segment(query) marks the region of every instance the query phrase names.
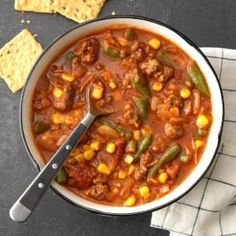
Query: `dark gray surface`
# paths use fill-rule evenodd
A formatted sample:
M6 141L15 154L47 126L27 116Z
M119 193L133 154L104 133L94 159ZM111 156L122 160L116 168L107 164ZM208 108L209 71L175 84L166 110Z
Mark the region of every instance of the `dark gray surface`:
M51 190L48 191L31 217L26 223L22 224L13 223L8 216L8 211L10 207L37 173L26 153L19 131L18 116L19 100L21 92L14 94L11 93L4 82L0 80L0 150L1 150L0 161L0 235L15 235L19 236L34 235L54 236L71 235L71 236L78 235L136 235L168 235L167 231L156 230L149 227L151 214L146 214L138 216L108 218L84 211L70 204L59 197ZM108 0L102 11L100 16L110 15L113 10L118 14L133 14L147 16L164 22L178 29L188 36L199 46L204 46L236 48L236 30L235 26L236 20L236 1L232 0L164 0ZM38 34L38 39L45 48L54 38L75 26L77 24L58 15L54 15L16 12L13 7L13 0L0 0L0 47L24 28L28 28L34 33ZM27 20L31 20L31 24L21 24L21 19Z

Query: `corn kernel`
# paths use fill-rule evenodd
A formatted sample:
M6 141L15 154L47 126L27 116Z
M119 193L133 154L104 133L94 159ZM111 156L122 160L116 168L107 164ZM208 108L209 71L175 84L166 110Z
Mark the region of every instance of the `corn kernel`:
M198 139L196 140L195 141L195 148L198 149L202 147L203 145L203 141Z
M100 143L97 141L95 141L90 144L90 148L95 151L99 151L100 149Z
M61 78L62 76L62 79L69 82L73 82L75 79L76 78L72 75L67 73L62 73Z
M198 116L196 121L196 125L199 129L203 129L207 127L209 124L209 120L206 115L202 115L204 114Z
M129 168L128 173L128 175L132 175L135 171L136 167L133 165L132 164Z
M180 115L180 111L178 107L171 107L169 111L170 111L171 115L174 117L179 117Z
M103 174L108 175L112 172L111 171L108 166L104 163L103 163L99 164L99 166L97 168L98 172L102 173Z
M73 113L75 116L80 117L82 112L80 111L82 110L75 110Z
M150 191L148 186L143 186L139 188L139 192L142 197L144 197L150 194Z
M128 154L127 154L124 160L127 164L131 164L134 160L134 157L132 155Z
M107 144L106 149L107 152L112 154L113 153L116 151L116 145L113 143L111 142Z
M95 152L91 149L84 151L84 153L83 154L85 159L89 161L90 160L95 156Z
M98 85L94 86L94 87L92 91L92 97L96 99L101 99L103 96L104 89L102 85Z
M110 81L109 83L109 87L114 90L115 89L117 88L117 84L113 81Z
M132 195L126 199L124 203L125 206L129 207L134 205L136 201L136 199L134 195Z
M168 176L166 172L162 172L162 174L161 172L158 178L158 179L162 184L166 183L166 182L168 178Z
M163 83L159 82L154 82L152 86L152 89L157 92L161 91L163 87Z
M69 125L73 123L73 118L69 116L66 116L65 119L65 123Z
M82 149L85 151L90 149L90 145L86 144L82 146Z
M63 115L59 114L60 113L56 113L52 115L52 119L53 123L58 124L62 124L64 122L64 118Z
M133 133L133 138L137 141L139 141L141 137L141 131L139 130L135 130Z
M119 191L120 190L116 187L114 187L112 191L113 193L117 194Z
M151 134L151 130L148 128L142 128L141 131L143 136L146 137L150 135Z
M63 92L62 90L58 88L54 88L53 93L54 97L59 98L62 96Z
M157 49L161 46L161 44L160 40L156 39L157 38L154 38L150 39L148 43L152 48Z
M126 104L124 107L125 110L127 110L131 108L131 105L130 104Z
M78 162L82 162L80 161L84 160L84 157L82 153L80 153L74 156L74 157Z
M45 134L42 136L42 140L47 140L48 138L48 134Z
M126 176L126 172L122 170L120 170L118 174L118 178L120 179L124 179Z
M190 97L191 95L191 91L187 88L182 88L180 92L180 96L184 99L186 99Z

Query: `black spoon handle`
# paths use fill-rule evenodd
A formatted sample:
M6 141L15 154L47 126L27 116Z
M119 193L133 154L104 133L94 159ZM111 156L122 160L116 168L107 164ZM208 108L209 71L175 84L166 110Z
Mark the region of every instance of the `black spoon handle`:
M30 215L46 191L50 184L53 179L73 149L77 144L84 133L91 124L96 117L90 113L87 114L78 126L74 130L58 150L47 164L40 172L33 181L27 188L20 197L11 208L9 212L10 216L13 221L20 222L24 222Z

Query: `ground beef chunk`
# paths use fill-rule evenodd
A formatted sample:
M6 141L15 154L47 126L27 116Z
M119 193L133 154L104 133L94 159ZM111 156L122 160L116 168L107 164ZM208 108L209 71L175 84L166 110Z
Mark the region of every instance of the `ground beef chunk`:
M90 38L85 40L84 40L75 51L76 56L78 56L79 57L81 62L85 64L89 65L93 63L97 60L99 52L99 43L98 39L94 38Z
M88 188L93 184L93 180L96 176L97 173L95 168L93 166L89 165L81 165L73 166L75 165L66 164L65 167L65 169L67 173L70 178L74 179L74 187L78 188L79 189L84 189Z
M100 173L98 173L96 177L93 181L94 184L103 183L107 182L108 180L108 176Z
M132 109L127 109L124 114L124 116L123 116L129 126L130 125L132 127L137 129L138 127L139 129L142 123L142 121L139 116L136 110L131 108Z
M154 78L158 80L160 82L166 82L174 76L174 69L171 67L164 65L162 69L162 70L155 74L154 73Z
M149 164L153 159L153 156L151 152L149 151L147 151L147 152L141 155L140 160L140 165L142 165L146 167L148 163Z
M92 186L86 193L88 195L94 199L97 200L103 200L105 197L108 190L108 186L107 185L102 183L98 183L98 184Z
M182 126L169 123L166 123L164 127L165 134L169 139L173 139L180 138L183 134L183 130Z
M122 47L120 50L120 57L123 58L128 57L130 55L130 51L129 47Z
M174 73L174 69L172 67L168 66L164 65L166 66L163 66L163 70L164 78L167 80L171 78L172 76L173 78Z
M149 151L147 151L147 152L141 155L139 165L136 169L134 175L134 176L136 180L140 180L146 176L147 172L148 168L147 170L147 165L153 160L153 156L151 152Z
M182 108L183 104L182 100L180 96L176 94L172 94L168 95L168 97L163 99L165 104L169 105L171 108L172 106Z
M131 45L131 58L136 60L140 62L144 60L146 56L145 49L146 46L144 42L136 41Z
M149 59L145 61L141 64L140 69L142 73L148 75L146 76L151 76L160 71L161 69L161 63L156 59Z
M47 98L43 96L39 96L39 94L35 99L33 103L33 108L37 110L40 110L50 106L51 105L51 101Z
M154 141L152 147L152 149L153 151L158 153L161 152L165 151L167 146L167 141L164 137L160 136L161 137L157 137Z
M63 88L61 88L63 92L62 91L62 95L59 98L53 97L53 107L59 111L63 112L69 109L70 109L73 104L74 97L75 93L74 90L70 84L65 84ZM55 86L54 89L56 88Z
M84 76L87 71L87 68L85 66L81 65L81 64L78 57L74 57L76 58L73 58L71 65L72 69L71 67L72 70L71 70L73 77L74 75L77 79L82 77L83 76Z
M145 166L141 165L137 168L136 169L134 175L135 179L137 180L141 180L142 179L146 176L147 172L147 168Z
M54 96L53 97L53 104L54 108L62 112L67 110L70 109L73 104L73 103L75 92L71 85L69 84L67 84L62 87L64 88L58 87L58 88L62 90L62 95L58 98ZM55 85L53 89L57 88Z
M181 168L181 164L177 161L179 160L175 160L171 163L166 164L166 170L168 174L171 178L171 179L175 179L177 176Z

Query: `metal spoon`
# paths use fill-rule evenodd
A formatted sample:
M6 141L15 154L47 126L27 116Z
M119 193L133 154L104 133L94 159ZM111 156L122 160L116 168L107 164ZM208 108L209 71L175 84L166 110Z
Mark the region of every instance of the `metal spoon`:
M90 91L91 85L87 88L86 95L86 100L88 107L88 111L86 115L83 119L77 126L66 140L57 151L51 159L47 164L40 172L33 181L27 188L20 197L14 204L11 208L9 212L10 217L13 221L20 222L24 222L30 215L46 191L50 184L53 179L73 149L78 143L81 138L85 132L92 123L97 116L109 114L113 112L108 110L102 111L97 110L93 105L90 98Z

